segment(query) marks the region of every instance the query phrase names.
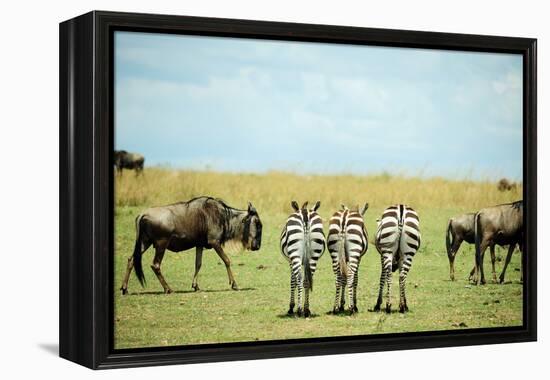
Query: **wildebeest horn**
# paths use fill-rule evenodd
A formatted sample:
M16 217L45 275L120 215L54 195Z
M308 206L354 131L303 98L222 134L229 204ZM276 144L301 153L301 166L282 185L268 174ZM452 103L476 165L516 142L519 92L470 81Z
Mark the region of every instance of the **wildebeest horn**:
M299 211L299 207L297 202L296 201L292 201L291 204L292 208L296 211Z
M348 208L346 207L345 204L342 203L341 206L342 209L345 210Z
M253 214L258 212L256 210L250 201L248 203L248 213Z

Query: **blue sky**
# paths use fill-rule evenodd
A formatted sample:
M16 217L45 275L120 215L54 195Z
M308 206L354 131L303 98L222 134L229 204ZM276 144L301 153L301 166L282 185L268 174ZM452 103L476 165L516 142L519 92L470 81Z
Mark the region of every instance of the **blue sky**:
M378 47L120 32L115 33L115 148L143 153L147 165L167 165L174 167L240 172L261 172L276 170L321 174L336 173L368 174L385 172L415 176L441 176L451 178L493 179L504 177L522 180L522 59L520 55L458 52L436 50Z

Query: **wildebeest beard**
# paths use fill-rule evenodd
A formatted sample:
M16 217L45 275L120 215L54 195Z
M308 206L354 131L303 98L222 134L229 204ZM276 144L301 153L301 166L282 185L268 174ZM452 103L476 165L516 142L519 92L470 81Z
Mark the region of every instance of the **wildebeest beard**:
M261 244L261 226L256 225L256 235L253 239L256 241L251 242L250 231L253 216L247 213L243 219L242 215L234 215L228 219L225 228L225 238L223 243L224 247L231 251L240 251L244 249L253 250L259 249L259 245ZM255 242L255 246L251 244Z

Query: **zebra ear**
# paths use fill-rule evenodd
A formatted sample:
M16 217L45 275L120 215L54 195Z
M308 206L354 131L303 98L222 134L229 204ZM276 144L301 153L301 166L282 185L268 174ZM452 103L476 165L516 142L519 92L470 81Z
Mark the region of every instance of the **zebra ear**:
M367 204L366 202L365 204L361 210L360 212L362 216L363 215L364 215L367 210L369 206L368 202Z
M291 204L292 208L296 211L299 211L299 207L297 202L296 201L292 201Z
M302 205L302 209L306 209L308 204L308 201L307 201Z
M319 208L321 204L320 200L319 202L318 200L313 207L313 211L317 211Z

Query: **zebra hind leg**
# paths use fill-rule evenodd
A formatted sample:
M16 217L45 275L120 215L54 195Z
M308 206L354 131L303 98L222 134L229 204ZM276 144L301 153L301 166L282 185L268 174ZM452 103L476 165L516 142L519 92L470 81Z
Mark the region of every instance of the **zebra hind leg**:
M354 307L353 308L354 312L358 312L357 301L357 287L359 275L358 273L359 271L359 263L358 261L358 265L354 275L353 288L353 303Z
M339 273L339 268L334 269L335 275L335 297L334 304L332 312L334 314L338 314L339 310L339 306L341 301L340 299L341 291L341 277Z
M386 276L384 262L384 256L385 255L381 254L381 270L380 281L378 298L376 304L373 309L373 311L380 311L383 297L383 290L385 286L385 282Z
M296 313L300 318L303 314L303 293L304 287L303 282L303 278L301 274L301 267L298 267L298 271L299 272L295 273L297 290L297 303L298 305Z
M304 287L305 295L304 303L303 316L306 318L310 317L311 313L309 307L309 299L310 287L308 286L306 287Z
M413 256L409 254L405 254L400 270L399 279L400 293L400 297L399 312L404 313L409 310L407 305L406 294L405 289L406 291L406 279L412 263Z
M348 307L350 315L353 315L355 311L354 296L354 285L353 287L355 275L354 271L350 269L350 270L347 276L347 283L349 299L349 307Z
M287 315L291 316L294 315L295 300L295 296L296 280L291 268L290 292L290 296L289 309Z
M345 301L346 297L345 296L346 284L346 280L342 275L340 278L340 299L339 312L344 312L345 308Z
M391 296L392 274L392 269L393 255L390 251L389 253L384 253L384 271L386 275L387 292L386 293L386 310L385 308L386 313L391 313Z

